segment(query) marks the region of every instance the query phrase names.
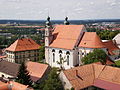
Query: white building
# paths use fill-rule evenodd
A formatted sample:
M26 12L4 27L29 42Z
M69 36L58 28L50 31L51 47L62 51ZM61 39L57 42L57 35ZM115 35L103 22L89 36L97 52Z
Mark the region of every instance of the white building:
M50 17L48 17L48 19L46 23L45 36L45 59L48 64L53 67L59 67L61 66L65 68L66 69L73 68L71 67L77 66L81 64L81 59L84 55L89 53L90 52L94 49L97 48L102 48L105 52L106 50L106 49L102 42L95 32L86 32L84 25L69 25L69 23L66 17L66 21L63 23L66 25L56 25L53 29L50 21ZM63 60L61 61L66 61L64 62L59 62L62 60L59 59L63 58ZM57 64L60 63L62 64Z
M114 37L113 40L115 40L115 41L119 48L120 48L120 33Z

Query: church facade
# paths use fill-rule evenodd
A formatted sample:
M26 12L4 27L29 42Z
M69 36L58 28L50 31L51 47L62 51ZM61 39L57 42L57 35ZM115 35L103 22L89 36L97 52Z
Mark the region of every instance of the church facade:
M50 66L55 67L61 67L65 69L68 69L73 67L78 66L82 64L81 59L83 57L88 54L88 53L93 51L95 48L99 48L103 50L107 53L107 49L100 38L99 37L96 33L97 32L86 32L85 26L83 25L69 25L69 22L67 20L68 18L65 19L64 25L57 25L53 28L50 21L50 17L49 16L46 23L45 36L45 62L49 64Z

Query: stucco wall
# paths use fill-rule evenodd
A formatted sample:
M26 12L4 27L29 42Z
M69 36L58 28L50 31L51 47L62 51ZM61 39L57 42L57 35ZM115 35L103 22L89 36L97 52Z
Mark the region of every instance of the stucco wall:
M28 51L20 51L16 52L6 51L7 57L7 59L6 57L7 61L12 62L21 63L21 62L26 60L37 61L39 57L39 50L30 50Z
M69 81L63 72L62 70L59 76L60 80L61 80L65 90L70 90L72 87L71 83Z
M73 67L73 50L68 50L56 48L49 48L49 53L48 51L49 56L48 59L49 57L49 62L50 66L55 67L60 67L60 65L56 62L58 61L59 63L60 59L60 55L59 51L61 50L62 51L61 55L64 59L65 62L63 64L64 68L67 69ZM67 65L67 57L66 52L68 51L70 53L69 58L69 65ZM55 62L53 62L53 53L55 54ZM55 52L51 52L53 51L51 50L55 50Z

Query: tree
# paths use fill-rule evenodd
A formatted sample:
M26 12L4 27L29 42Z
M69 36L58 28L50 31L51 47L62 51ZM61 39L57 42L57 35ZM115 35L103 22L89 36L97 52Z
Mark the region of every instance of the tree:
M107 56L105 52L101 49L94 49L92 53L91 51L88 55L86 55L82 58L82 62L85 64L88 64L96 62L101 62L102 64L106 64L106 58Z
M61 65L60 66L60 70L64 70L64 66L63 65L66 61L64 56L64 58L62 57L61 56L59 61L57 61L57 64Z
M59 76L58 69L56 68L52 68L51 72L49 73L48 78L45 82L45 86L44 86L43 90L63 90L63 87L61 82L59 78Z
M39 62L42 62L43 64L43 59L45 59L45 48L44 44L40 46L39 57Z
M27 65L26 67L25 62L22 62L21 66L20 66L19 70L16 81L22 84L32 86L32 81L30 77L29 72L27 70Z

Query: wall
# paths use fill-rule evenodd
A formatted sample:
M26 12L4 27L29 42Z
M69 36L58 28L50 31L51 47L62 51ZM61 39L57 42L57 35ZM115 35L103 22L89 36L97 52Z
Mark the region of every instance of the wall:
M49 66L56 67L61 67L59 66L61 65L57 64L57 60L59 63L60 59L60 55L59 51L61 50L62 52L61 56L65 59L63 60L66 61L66 62L63 63L64 68L67 69L73 67L74 67L73 64L73 50L68 50L57 48L53 48L49 48L49 53L48 51L49 56L48 59L49 57L49 62L47 62L51 65ZM67 65L67 56L66 53L68 51L70 53L69 58L69 65ZM54 55L55 53L55 62L53 62L53 54L52 50L54 49L55 50Z
M13 77L13 76L7 74L2 72L0 72L0 76L1 78L3 74L4 76L4 78Z
M24 51L20 51L16 52L6 51L7 57L7 61L17 63L21 63L21 62L26 60L37 61L39 58L39 48L38 50L34 50Z
M69 90L73 87L72 86L71 84L63 72L62 70L59 76L59 77L62 82L64 89L66 90L70 89Z

